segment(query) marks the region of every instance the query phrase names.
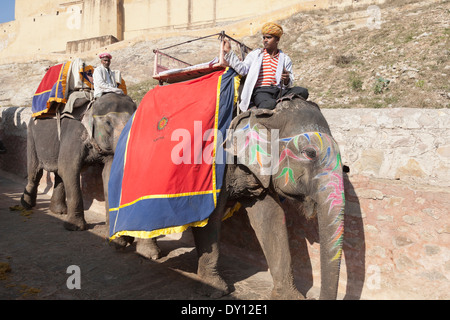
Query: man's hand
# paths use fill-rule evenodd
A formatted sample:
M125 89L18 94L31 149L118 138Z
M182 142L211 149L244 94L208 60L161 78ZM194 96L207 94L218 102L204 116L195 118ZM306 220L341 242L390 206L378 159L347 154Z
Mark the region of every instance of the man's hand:
M284 68L281 76L281 80L282 82L285 86L289 85L290 79L290 73L285 69Z
M225 54L231 51L231 45L230 41L226 38L224 36L223 43L224 41L223 50Z

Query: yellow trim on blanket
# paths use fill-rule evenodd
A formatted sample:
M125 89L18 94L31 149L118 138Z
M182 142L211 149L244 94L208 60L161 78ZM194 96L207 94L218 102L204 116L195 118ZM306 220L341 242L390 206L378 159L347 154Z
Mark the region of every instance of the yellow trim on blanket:
M59 86L61 85L62 86L62 90L64 97L62 98L54 97L50 97L48 101L47 102L47 110L51 107L51 102L64 103L64 105L67 101L66 97L67 93L66 91L67 89L67 78L68 78L71 65L71 61L69 61L64 64L63 68L61 68L60 74L58 78L55 94L57 97L59 90Z
M214 142L213 153L212 158L213 156L212 167L212 183L213 193L214 207L217 207L217 203L216 182L216 168L215 170L216 162L217 140L218 125L218 121L220 104L220 96L221 88L222 74L219 78L218 81L216 95L216 106L215 110L214 129ZM225 72L229 71L227 69Z
M89 71L94 72L94 67L90 65L88 65L81 68L80 68L79 72L79 76L82 82L90 88L94 87L93 86L93 84L87 80L88 79L84 78L83 73L87 73Z
M194 222L186 225L166 228L150 231L120 231L111 236L109 240L113 240L118 237L123 236L130 236L143 239L153 238L161 235L165 235L184 232L188 227L204 227L208 222L208 218L198 222Z
M52 90L50 89L39 93L35 93L34 96L38 96L43 94L46 93L50 92Z
M238 75L234 77L234 90L235 88L234 97L234 104L237 104L239 96L239 88L242 76L240 75Z
M143 196L131 202L122 205L117 208L112 208L108 210L110 211L116 211L123 208L134 204L138 202L139 201L149 199L157 199L172 198L197 195L202 195L221 192L219 188L219 190L211 190L195 192L190 192L174 194L167 194L151 195Z
M47 113L49 109L46 108L46 109L40 111L32 114L32 118L33 116L34 118L44 114L44 116L46 112ZM55 114L49 114L46 116L51 117L55 116Z
M229 218L235 214L241 207L241 204L238 202L237 202L234 207L230 208L228 212L227 212L222 220L223 221Z
M201 221L195 222L190 223L182 226L178 226L166 228L150 231L120 231L116 233L110 237L110 241L122 236L129 236L142 239L147 239L156 237L162 235L167 235L175 233L182 233L190 227L203 227L208 224L209 218ZM241 205L240 203L236 203L236 205L227 212L223 218L222 221L226 220L232 216L240 209Z
M124 95L127 95L127 87L124 79L122 79L120 85L119 83L118 88L122 90L124 93Z

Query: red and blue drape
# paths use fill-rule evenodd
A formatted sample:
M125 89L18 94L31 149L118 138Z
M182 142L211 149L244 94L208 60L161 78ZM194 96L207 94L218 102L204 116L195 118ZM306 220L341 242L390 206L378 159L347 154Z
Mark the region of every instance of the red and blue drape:
M137 110L122 132L117 145L108 185L109 203L110 239L125 235L141 238L151 238L159 235L183 231L190 226L204 226L215 207L222 184L225 165L225 152L217 152L222 146L222 137L226 137L226 131L231 121L234 105L237 99L237 92L240 77L231 67L193 80L164 86L158 86L146 94Z

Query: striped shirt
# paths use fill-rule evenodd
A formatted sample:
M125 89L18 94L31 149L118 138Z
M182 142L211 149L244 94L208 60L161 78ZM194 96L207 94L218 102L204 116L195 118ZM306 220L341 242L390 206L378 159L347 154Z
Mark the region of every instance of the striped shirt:
M265 49L264 51L262 64L257 82L256 81L255 87L268 86L276 86L276 77L275 77L279 59L279 52L272 58Z

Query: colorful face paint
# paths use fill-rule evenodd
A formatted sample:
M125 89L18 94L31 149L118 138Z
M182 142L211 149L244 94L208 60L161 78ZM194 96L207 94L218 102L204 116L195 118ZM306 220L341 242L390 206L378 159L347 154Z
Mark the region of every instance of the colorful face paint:
M318 132L308 132L289 137L283 137L276 140L270 139L267 130L261 130L255 125L248 124L235 132L246 138L238 153L238 157L248 151L248 160L240 163L252 165L258 164L262 169L264 163L270 162L272 166L271 171L274 180L280 179L285 186L290 184L296 187L300 180L294 168L299 162L310 163L314 162L314 171L316 175L311 179L318 180L317 193L324 193L325 205L329 206L327 211L331 227L336 230L331 237L330 250L333 256L332 261L339 260L342 254L342 246L344 230L344 211L345 199L341 157L338 146L332 137L326 134ZM276 154L270 154L272 143L277 143L280 153L276 160Z

